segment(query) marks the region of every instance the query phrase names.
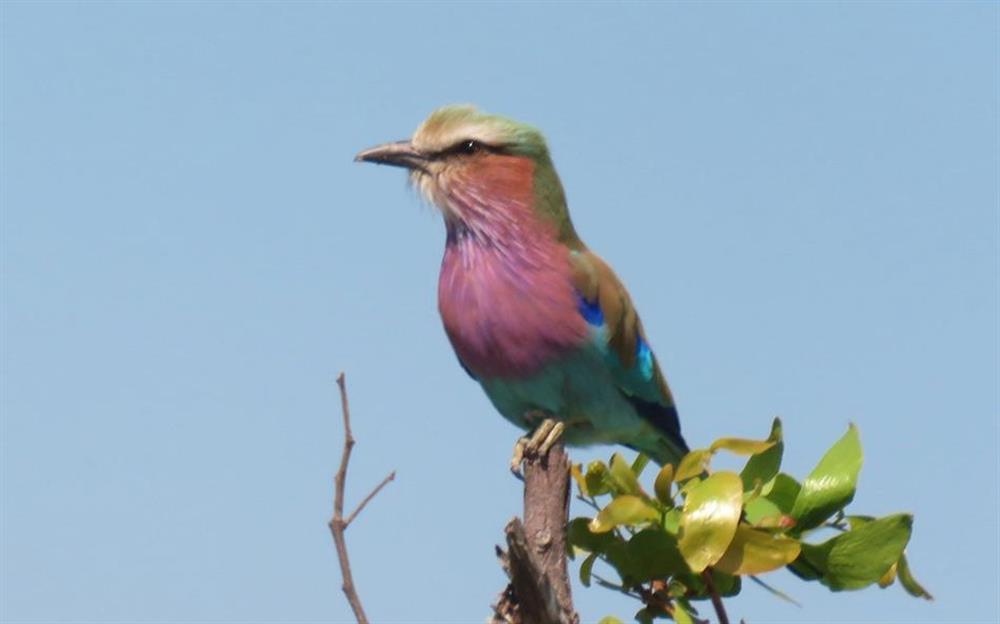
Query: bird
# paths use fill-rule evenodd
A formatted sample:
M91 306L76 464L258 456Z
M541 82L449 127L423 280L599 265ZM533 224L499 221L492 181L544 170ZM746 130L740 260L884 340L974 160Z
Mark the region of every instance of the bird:
M584 243L573 226L564 191L544 136L536 127L468 105L448 105L434 111L420 124L410 139L382 144L359 152L354 160L405 168L411 185L442 214L447 234L438 283L438 307L444 330L463 370L480 385L498 413L530 435L520 439L511 467L516 471L525 448L549 447L557 438L572 446L618 444L639 451L661 465L676 464L689 450L681 432L675 402L626 288L610 266Z

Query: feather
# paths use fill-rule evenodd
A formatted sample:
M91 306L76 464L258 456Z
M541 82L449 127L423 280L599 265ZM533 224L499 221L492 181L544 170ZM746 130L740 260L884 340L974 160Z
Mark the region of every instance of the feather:
M611 268L599 257L589 250L579 251L570 251L574 285L581 303L577 308L591 326L600 318L599 331L593 332L593 338L603 349L605 360L617 389L641 417L665 435L677 456L686 453L688 448L681 435L678 415L670 390L647 341L640 321L626 290Z

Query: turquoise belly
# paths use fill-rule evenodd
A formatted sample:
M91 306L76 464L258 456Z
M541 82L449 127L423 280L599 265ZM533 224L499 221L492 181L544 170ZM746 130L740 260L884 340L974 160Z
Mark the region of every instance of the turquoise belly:
M530 420L531 412L539 411L566 424L564 439L570 445L586 445L602 443L616 443L641 447L641 440L655 433L623 396L612 378L602 355L596 347L585 347L550 364L533 377L526 379L481 379L481 385L492 402L505 418L527 431L538 425L538 419Z

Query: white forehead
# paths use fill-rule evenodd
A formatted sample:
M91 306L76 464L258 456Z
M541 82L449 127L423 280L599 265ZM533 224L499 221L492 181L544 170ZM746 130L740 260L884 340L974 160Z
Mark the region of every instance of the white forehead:
M418 150L424 152L433 152L443 150L465 140L474 140L484 143L498 145L509 141L514 129L509 121L501 118L482 114L474 106L450 106L439 109L430 115L417 129L412 138L412 144Z

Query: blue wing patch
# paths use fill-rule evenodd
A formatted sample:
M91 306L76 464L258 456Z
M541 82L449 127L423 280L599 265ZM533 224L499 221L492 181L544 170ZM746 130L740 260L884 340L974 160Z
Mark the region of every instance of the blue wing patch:
M640 334L637 344L637 363L640 372L644 379L651 380L653 376L653 356L649 346Z
M589 301L581 294L577 291L577 303L579 312L590 326L601 327L604 323L604 315L601 309L598 301Z

